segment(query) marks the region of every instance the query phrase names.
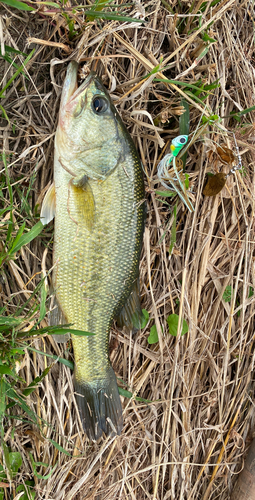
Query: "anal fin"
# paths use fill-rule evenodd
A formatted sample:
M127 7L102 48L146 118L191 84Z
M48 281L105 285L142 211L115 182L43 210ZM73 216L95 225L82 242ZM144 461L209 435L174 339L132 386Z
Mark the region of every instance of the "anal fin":
M136 330L140 329L141 321L143 316L140 303L139 282L139 277L138 277L125 304L119 314L117 318L117 325L122 328L124 325L131 330Z

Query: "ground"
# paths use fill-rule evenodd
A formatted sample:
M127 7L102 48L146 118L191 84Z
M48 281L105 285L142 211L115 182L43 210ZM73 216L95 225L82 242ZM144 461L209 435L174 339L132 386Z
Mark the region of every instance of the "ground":
M1 242L0 308L3 317L1 372L2 463L7 470L0 493L0 498L20 498L18 487L30 479L28 498L61 500L82 499L190 500L229 499L254 432L254 285L254 154L255 150L254 119L254 73L255 69L253 3L247 0L196 1L154 0L129 4L98 2L95 8L89 0L86 6L68 2L26 2L33 10L22 10L9 1L0 5L1 79L1 143ZM38 224L42 199L52 180L54 140L62 87L68 61L74 59L81 63L81 73L93 69L100 75L135 143L143 164L147 205L147 218L140 267L141 307L149 313L147 325L132 336L112 325L110 356L121 387L133 394L133 398L123 397L124 430L119 438L90 443L82 431L73 394L72 372L70 367L26 348L31 348L72 361L72 346L59 345L46 333L24 339L31 329L48 328L45 277L52 267L53 223L42 229ZM180 165L188 175L181 174L181 182L187 185L186 195L172 197L157 177L157 164L169 151L171 141L180 134L189 134L187 156ZM203 190L210 173L227 172L238 163L241 156L241 169L228 176L222 190L217 194ZM169 316L174 314L187 322L188 332L182 335L181 325L169 333ZM8 461L12 452L18 452L22 460L16 473ZM32 381L32 391L13 405ZM194 212L188 209L185 198L193 204ZM14 353L13 347L24 349ZM18 67L11 66L10 57Z

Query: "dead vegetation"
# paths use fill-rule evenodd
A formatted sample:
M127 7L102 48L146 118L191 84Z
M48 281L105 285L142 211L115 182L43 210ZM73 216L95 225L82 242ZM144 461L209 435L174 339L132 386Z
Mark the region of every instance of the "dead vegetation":
M53 145L62 85L68 60L75 59L97 71L110 91L115 104L135 142L144 166L148 212L140 270L142 307L150 313L150 323L133 337L113 327L111 357L116 374L130 391L152 403L123 398L124 428L121 436L114 440L103 440L97 444L90 443L82 432L73 393L72 374L69 368L59 363L54 364L38 390L27 399L44 423L39 428L26 421L13 420L13 428L6 429L5 440L12 450L22 453L23 461L20 480L34 478L37 499L71 500L142 499L161 500L228 499L254 431L254 305L255 301L254 248L254 110L235 117L231 115L254 107L254 26L252 20L252 2L235 0L205 3L205 9L200 13L201 1L178 3L174 0L135 2L127 15L147 20L143 25L104 20L86 22L82 12L74 16L77 34L70 43L68 36L68 24L62 15L43 7L33 14L1 6L1 42L27 53L36 48L24 71L28 78L21 74L10 85L1 101L10 121L1 120L1 141L8 160L11 182L25 192L34 175L33 194L28 201L33 208L40 202L53 174ZM188 151L186 169L190 176L190 189L195 211L191 214L178 198L163 198L155 193L155 189L162 189L157 178L157 163L168 150L171 140L179 134L179 118L183 96L190 105L190 134L202 126L202 131ZM9 314L32 293L41 278L43 254L45 270L51 269L52 225L3 268L1 276L1 305L8 304ZM236 153L232 132L235 132L244 170L229 177L226 186L216 197L204 197L202 192L207 172L227 171L232 167L223 163L216 151L216 146L225 145ZM27 352L19 373L28 384L50 364L49 358ZM198 101L180 85L154 81L155 77L208 85L218 80L219 86L210 90L204 101ZM183 317L189 325L188 335L169 336L166 319L173 312ZM70 350L58 346L49 336L31 341L36 349L70 358ZM205 30L214 41L202 60L195 66ZM43 462L50 466L35 469L44 477L57 464L47 481L35 476L30 464L29 451L37 462ZM1 66L2 89L15 70L5 61ZM170 256L171 229L174 221L173 208L177 202L176 241ZM159 343L148 345L149 329L154 323L158 327ZM201 115L221 117L216 124L202 124ZM19 211L20 199L15 194L14 207ZM158 73L143 79L159 64ZM62 452L53 445L52 439L67 452ZM8 207L8 189L2 191ZM10 490L5 488L6 498L10 498ZM226 301L226 287L231 297ZM28 225L37 222L31 218Z

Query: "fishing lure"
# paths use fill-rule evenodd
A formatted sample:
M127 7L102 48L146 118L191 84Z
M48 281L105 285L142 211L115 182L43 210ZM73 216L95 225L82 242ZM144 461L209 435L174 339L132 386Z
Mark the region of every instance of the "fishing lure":
M182 178L182 171L178 171L178 166L177 157L182 148L187 144L188 140L188 135L180 135L173 139L170 147L171 153L166 155L160 162L158 166L158 177L162 185L169 190L173 189L178 195L189 210L189 211L193 212L194 208L191 202L188 197L185 182ZM171 163L173 165L174 177L170 169Z

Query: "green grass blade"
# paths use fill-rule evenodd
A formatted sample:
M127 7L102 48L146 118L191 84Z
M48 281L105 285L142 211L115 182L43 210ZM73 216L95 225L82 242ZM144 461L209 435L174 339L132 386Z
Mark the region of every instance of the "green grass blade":
M110 20L114 20L122 22L129 22L146 23L146 21L140 19L128 17L113 13L109 12L99 12L95 10L85 10L83 11L85 15L90 17L92 20L97 19Z
M37 417L36 415L29 407L25 402L21 396L19 396L15 390L11 388L10 384L8 382L7 384L7 388L8 386L6 393L7 397L11 399L17 404L21 407L21 408L30 418L36 425L37 423Z
M2 420L5 414L6 402L6 384L4 379L1 375L0 380L0 424L2 427Z
M49 441L53 444L55 448L59 450L59 451L64 453L69 456L73 456L70 453L61 446L55 441L53 439L49 439Z
M10 253L14 254L15 253L20 250L23 246L29 243L40 234L43 229L43 225L40 221L34 226L25 234L24 234L20 237L18 242L14 245L13 246Z
M236 117L236 116L241 117L241 116L251 112L255 110L255 106L253 106L251 107L239 112L234 112L232 111L229 116Z
M15 78L23 71L24 67L29 61L33 55L35 50L34 48L27 57L24 62L18 69L10 79L2 90L1 90L0 94L0 98L5 96L3 96L3 95L5 91L10 85ZM20 3L22 2L18 2L16 3Z
M52 364L45 369L41 375L37 377L31 382L27 388L23 390L23 395L27 397L29 395L37 388L42 379L46 377L52 367Z
M37 462L35 462L31 453L29 453L30 459L31 459L31 463L34 475L38 478L43 480L47 480L52 474L58 465L58 463L56 463L54 467L50 470L49 474L48 474L44 476L40 475L36 470L36 466L42 467L40 466L48 467L48 464Z
M130 399L133 397L133 393L129 391L122 388L118 387L119 394L122 396L126 397ZM143 398L136 396L134 399L141 402L147 403L151 403L154 401L148 400L147 400Z
M13 202L13 193L12 186L11 186L9 174L7 166L5 151L4 150L2 154L4 166L5 168L6 180L8 188L9 195L10 201L10 220L6 237L6 243L10 240L13 226L13 216L12 212Z
M2 112L3 117L9 122L9 118L5 110L1 104L0 107L0 108Z
M22 321L22 319L16 317L8 316L0 316L0 326L3 325L5 325L11 328L14 327L19 326Z
M5 48L5 52L17 54L22 55L25 57L27 56L27 54L16 49L12 47L5 44L4 46ZM2 56L1 47L0 49L0 53Z
M29 350L37 353L55 360L56 361L58 361L68 367L73 370L74 368L74 363L70 361L63 358L59 357L58 356L46 353L31 347L27 346L28 351Z
M13 249L17 246L20 239L24 231L26 223L24 222L19 229L16 236L14 240L11 248L8 252L10 254L14 253Z
M185 99L181 99L181 105L185 108L185 112L180 116L179 121L180 135L189 135L190 123L189 105ZM187 155L187 151L182 157L181 153L179 157L182 159L183 165L183 171L185 172L186 163Z
M169 249L169 254L171 255L173 248L176 242L176 219L177 209L177 205L175 205L174 208L173 212L174 214L174 219L171 231L171 241Z
M186 82L174 80L164 79L156 78L155 77L154 82L160 82L173 84L178 85L189 88L193 89L193 90L201 92L202 91L201 88L192 84L190 84Z
M176 196L176 192L172 192L164 191L155 190L155 193L160 196L167 197L172 197Z
M3 3L11 7L18 8L16 9L27 11L33 11L34 9L26 4L17 0L1 0L2 2Z

